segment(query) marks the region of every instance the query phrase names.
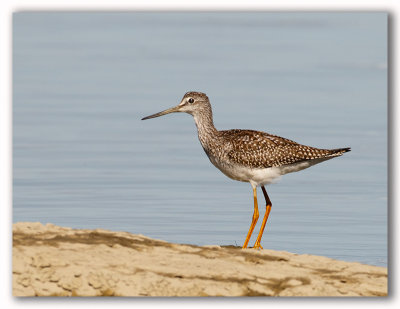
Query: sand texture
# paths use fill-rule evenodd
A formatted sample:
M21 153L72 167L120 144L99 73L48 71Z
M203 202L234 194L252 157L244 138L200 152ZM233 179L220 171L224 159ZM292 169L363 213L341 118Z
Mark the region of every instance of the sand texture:
M243 249L231 247L182 245L170 243L124 232L113 232L105 230L80 230L61 227L50 224L44 225L37 223L26 222L13 224L13 296L20 296L261 296L387 296L387 268L335 260L320 256L304 255L268 250Z

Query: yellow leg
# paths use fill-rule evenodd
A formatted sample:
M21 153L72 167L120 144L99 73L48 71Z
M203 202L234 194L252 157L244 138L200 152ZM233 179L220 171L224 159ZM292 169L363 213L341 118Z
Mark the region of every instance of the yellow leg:
M253 188L254 206L254 211L251 224L244 244L242 248L243 249L247 248L248 243L251 237L251 236L256 224L259 217L258 205L257 200L257 196L256 187Z
M254 245L255 250L256 249L260 248L263 249L260 243L269 215L272 207L272 204L269 198L265 188L264 186L261 186L266 202L266 212L258 235L256 241Z

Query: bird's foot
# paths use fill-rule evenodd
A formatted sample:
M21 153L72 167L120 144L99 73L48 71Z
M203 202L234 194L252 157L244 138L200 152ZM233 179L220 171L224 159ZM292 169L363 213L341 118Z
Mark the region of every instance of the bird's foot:
M263 249L263 248L260 243L261 242L257 241L256 242L253 247L253 249Z

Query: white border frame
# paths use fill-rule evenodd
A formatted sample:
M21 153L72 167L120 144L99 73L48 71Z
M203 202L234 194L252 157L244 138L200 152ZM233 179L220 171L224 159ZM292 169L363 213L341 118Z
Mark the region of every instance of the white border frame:
M398 30L397 19L400 1L396 0L343 0L327 1L323 0L307 1L284 0L268 1L244 0L240 1L234 0L229 1L219 0L166 1L154 0L140 1L136 0L94 1L83 0L23 1L4 1L0 1L0 38L1 42L0 65L0 95L1 99L0 120L0 194L1 213L0 217L1 235L1 271L0 300L3 308L17 308L29 306L41 308L64 308L68 306L85 307L92 305L101 308L108 306L149 306L158 305L170 307L201 307L205 305L215 307L225 305L236 308L241 308L248 303L255 306L265 306L269 308L293 306L298 307L318 308L322 305L328 308L335 308L339 306L357 306L368 307L379 306L398 307L398 296L399 288L396 284L398 275L396 260L398 254L396 222L398 218L396 208L398 199L396 177L399 171L395 159L397 154L398 136L399 125L397 120L398 112L396 105L398 82L396 78L398 66L395 55L398 50ZM229 298L191 298L181 299L151 298L147 299L139 298L111 298L71 299L61 298L21 299L12 297L11 253L12 247L11 239L12 193L12 57L12 13L21 10L115 10L197 10L201 11L210 10L217 10L254 11L258 10L279 11L388 11L390 16L389 41L389 126L389 199L390 245L389 282L390 294L389 298L339 299L325 298L313 299L307 298L303 299Z

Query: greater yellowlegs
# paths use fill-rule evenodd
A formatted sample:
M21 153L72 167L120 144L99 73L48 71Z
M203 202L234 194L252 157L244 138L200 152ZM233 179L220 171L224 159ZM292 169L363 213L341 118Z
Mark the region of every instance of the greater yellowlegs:
M264 185L269 184L284 174L299 171L321 162L340 156L344 153L350 151L350 148L327 149L320 149L299 144L291 140L259 131L238 129L219 131L214 127L211 104L206 94L192 91L185 94L179 105L141 119L145 120L176 112L183 112L191 114L194 118L198 131L198 137L205 152L214 166L227 176L237 181L249 182L253 188L254 210L251 224L244 243L243 248L247 248L250 239L259 216L256 187L260 185L266 201L266 210L261 227L253 248L262 248L261 239L272 205Z

